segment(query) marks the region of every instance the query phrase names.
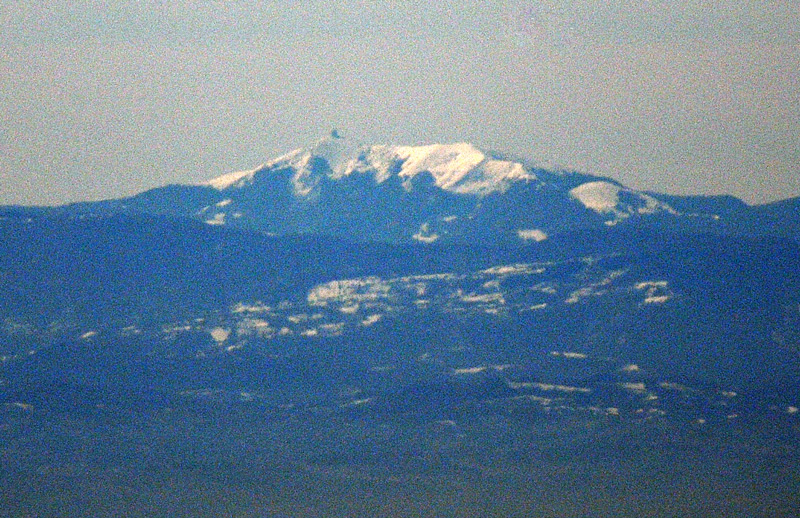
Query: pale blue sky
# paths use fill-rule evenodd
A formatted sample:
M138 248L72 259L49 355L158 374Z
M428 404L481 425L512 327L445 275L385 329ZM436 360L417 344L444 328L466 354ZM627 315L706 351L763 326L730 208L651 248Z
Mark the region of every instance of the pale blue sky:
M358 142L404 144L469 141L483 148L525 156L537 162L610 176L632 187L674 193L730 193L754 203L800 195L800 2L790 1L593 2L555 1L440 2L340 1L335 2L65 2L54 6L41 2L7 2L0 6L0 203L49 204L122 196L167 183L192 183L235 170L251 168L285 151L311 143L334 127Z

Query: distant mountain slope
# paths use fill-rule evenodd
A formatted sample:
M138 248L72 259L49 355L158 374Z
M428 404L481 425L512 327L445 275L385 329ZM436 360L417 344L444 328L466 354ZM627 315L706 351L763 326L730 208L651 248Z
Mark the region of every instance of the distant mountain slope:
M198 312L216 310L242 300L277 301L305 295L305 290L315 284L343 276L421 273L431 268L478 268L504 253L454 246L443 253L420 254L419 246L396 246L380 244L350 244L336 239L313 236L270 237L263 234L216 227L187 219L137 214L117 214L79 218L24 211L0 218L0 311L13 322L42 328L76 324L119 323L181 318Z
M442 244L422 245L361 244L311 236L277 238L173 218L119 214L108 217L84 218L21 215L0 219L0 299L0 356L51 347L97 333L106 340L144 332L146 349L174 356L190 343L193 351L227 340L232 329L240 329L235 348L261 343L265 336L274 336L281 344L283 327L297 340L339 334L348 320L365 326L386 313L385 337L369 335L389 353L416 341L394 335L401 332L457 347L459 339L523 359L530 348L577 348L622 358L643 358L662 367L717 380L734 375L740 380L784 379L797 371L800 318L800 248L789 241L672 234L614 227L559 236L527 247L497 248Z
M673 196L654 193L649 194L673 207L685 217L663 222L666 228L677 229L684 231L707 232L743 236L771 236L792 239L800 242L800 198L794 198L761 205L749 206L740 200L731 196Z
M767 234L793 238L800 241L800 197L797 197L754 207L750 212L750 217L753 227L764 230Z

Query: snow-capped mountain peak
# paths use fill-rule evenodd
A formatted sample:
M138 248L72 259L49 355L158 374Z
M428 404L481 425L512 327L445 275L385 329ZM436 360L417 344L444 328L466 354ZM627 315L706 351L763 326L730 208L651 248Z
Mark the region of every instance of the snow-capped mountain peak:
M378 145L357 147L334 131L331 135L322 139L310 148L299 148L278 157L253 170L226 174L203 183L219 190L242 187L253 182L256 174L273 170L291 169L295 171L292 181L296 196L308 196L318 184L322 173L335 180L354 174L371 174L377 183L382 183L395 174L405 183L421 173L431 173L438 188L455 193L482 196L494 192L505 192L514 181L535 181L537 177L520 163L491 157L469 143L439 144L416 146L404 146ZM323 171L315 167L320 159L328 165Z
M265 172L272 170L292 169L296 171L292 183L301 184L300 188L296 185L297 194L308 194L302 185L304 179L308 180L311 175L310 167L314 158L324 159L332 169L345 156L347 146L344 139L336 130L332 130L331 134L318 141L312 146L308 148L298 148L268 161L255 169L235 172L224 174L202 183L201 185L213 187L218 190L223 190L240 188L252 183L257 173Z
M268 161L254 170L226 174L203 184L223 192L210 195L209 203L195 214L211 225L251 226L273 234L327 232L359 239L422 242L452 241L520 243L545 241L550 236L570 229L612 226L625 222L633 224L642 218L663 221L681 214L658 196L627 188L611 179L566 171L550 171L486 152L467 142L421 145L380 145L362 146L333 132L313 145L297 149Z

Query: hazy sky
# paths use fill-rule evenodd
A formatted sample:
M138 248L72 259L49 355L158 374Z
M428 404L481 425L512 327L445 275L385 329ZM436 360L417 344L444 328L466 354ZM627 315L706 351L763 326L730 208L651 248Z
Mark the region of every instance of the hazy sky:
M49 204L122 196L169 183L192 183L235 170L252 168L281 153L312 143L334 127L357 142L408 144L469 141L482 148L524 156L537 162L610 176L634 188L673 193L731 193L751 203L800 196L800 1L584 1L403 1L143 2L80 1L48 3L37 0L0 3L0 203Z

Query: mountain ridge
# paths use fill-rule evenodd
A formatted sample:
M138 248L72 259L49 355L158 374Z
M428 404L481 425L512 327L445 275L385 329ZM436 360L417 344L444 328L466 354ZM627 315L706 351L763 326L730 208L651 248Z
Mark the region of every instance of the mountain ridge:
M731 196L680 196L633 190L613 179L571 171L543 169L520 160L481 150L468 142L414 146L382 145L355 145L335 132L309 147L299 148L270 160L255 169L227 173L195 185L167 185L124 198L36 209L76 216L129 212L190 218L213 225L247 229L276 235L299 234L322 234L349 240L431 244L437 241L512 246L542 241L558 233L617 226L655 225L675 231L708 232L729 235L766 235L800 240L800 220L792 210L800 205L800 198L762 206L751 206Z

